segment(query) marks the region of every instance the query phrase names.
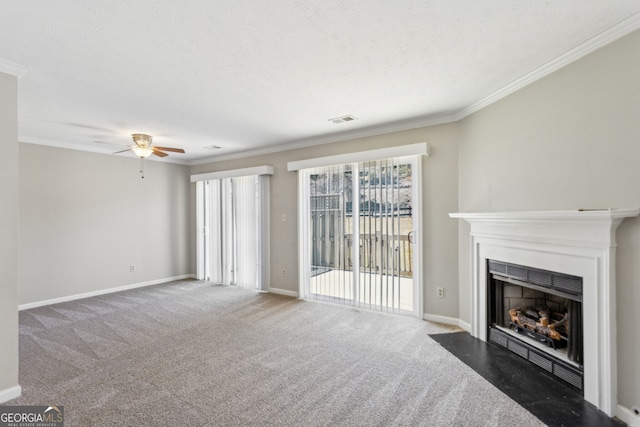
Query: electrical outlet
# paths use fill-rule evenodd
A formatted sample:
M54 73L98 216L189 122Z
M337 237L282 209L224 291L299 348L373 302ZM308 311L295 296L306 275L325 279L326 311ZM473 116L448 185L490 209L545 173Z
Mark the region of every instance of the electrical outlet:
M135 265L130 265L130 272L135 272L136 270L136 269Z
M287 274L286 268L285 270L283 267L282 271L282 275L284 278Z
M286 213L282 213L281 216L281 220L282 222L286 222L287 221L287 217Z
M437 297L442 298L444 298L444 288L442 287L437 287L436 289L437 293Z

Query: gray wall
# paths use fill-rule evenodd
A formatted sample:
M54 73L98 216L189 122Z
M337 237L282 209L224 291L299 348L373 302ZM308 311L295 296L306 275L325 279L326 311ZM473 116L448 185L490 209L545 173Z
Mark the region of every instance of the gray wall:
M192 249L190 221L191 211L188 166L150 161L145 161L145 179L140 179L139 160L130 155L112 156L30 144L20 144L20 279L19 302L24 304L169 278L194 273L191 267ZM136 271L130 272L129 265L135 265Z
M461 121L459 147L459 210L463 212L484 211L601 208L640 208L640 32L636 32L574 63ZM626 220L618 230L617 301L619 402L627 408L640 404L640 317L640 219ZM460 314L464 321L469 321L469 253L468 226L460 224Z
M457 239L457 224L448 218L447 214L457 210L457 124L448 124L393 133L323 145L222 162L193 166L190 173L200 173L243 168L262 165L272 165L276 170L271 182L271 287L294 293L298 293L297 188L297 173L287 171L287 162L414 143L425 141L431 145L432 156L423 159L424 219L423 231L426 244L423 263L424 271L425 313L458 319ZM436 287L445 287L445 299L435 299ZM283 213L288 217L286 224L280 220ZM288 272L286 277L280 276L283 268Z
M0 160L0 326L0 393L18 385L18 229L19 214L18 199L18 162L17 97L17 78L0 72L0 147L1 151Z

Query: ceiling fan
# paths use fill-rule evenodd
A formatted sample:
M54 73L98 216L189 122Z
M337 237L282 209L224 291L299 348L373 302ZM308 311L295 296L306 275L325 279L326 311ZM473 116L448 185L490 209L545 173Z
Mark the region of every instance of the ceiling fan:
M137 133L131 135L134 143L133 145L127 145L128 148L120 151L115 152L112 154L117 154L129 151L130 150L134 152L141 160L140 172L142 176L140 177L144 178L144 166L142 160L143 160L153 154L160 157L165 157L169 155L165 152L186 153L183 149L179 148L167 147L152 146L153 139L151 135ZM99 143L103 141L95 141Z
M131 150L139 157L142 159L146 158L152 154L162 157L169 156L166 152L185 153L184 149L178 148L166 147L152 146L152 141L153 139L151 135L135 133L137 134L132 134L132 138L135 145L127 146L130 148L113 153L114 154L119 154Z

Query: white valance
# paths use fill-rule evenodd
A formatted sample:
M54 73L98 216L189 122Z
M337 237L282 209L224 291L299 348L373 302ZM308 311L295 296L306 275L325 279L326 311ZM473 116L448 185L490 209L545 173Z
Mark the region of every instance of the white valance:
M265 165L255 167L214 172L191 175L191 182L205 181L210 180L232 178L245 176L264 175L274 175L274 167Z
M324 157L288 162L288 171L296 171L310 168L331 166L340 164L364 162L384 159L408 157L409 156L424 155L429 156L429 145L424 141L419 143L390 147L359 152L349 153Z

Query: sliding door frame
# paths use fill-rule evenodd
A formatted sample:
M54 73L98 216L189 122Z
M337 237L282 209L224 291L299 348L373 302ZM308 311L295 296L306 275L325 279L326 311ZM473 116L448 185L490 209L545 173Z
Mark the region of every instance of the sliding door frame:
M311 246L309 214L310 210L310 199L308 191L310 187L309 174L300 172L305 169L351 163L354 164L354 177L358 177L359 168L358 164L365 161L398 158L402 161L409 161L413 164L412 181L418 185L412 185L413 226L414 231L413 254L413 281L414 297L412 314L419 318L423 317L424 305L423 262L424 258L423 249L423 187L422 178L423 156L429 156L429 148L426 142L410 145L370 151L291 162L287 165L290 171L298 171L298 235L299 257L299 292L301 299L310 297L307 284L310 284ZM355 262L354 269L355 291L359 278L359 262ZM353 202L353 212L359 212L359 197L354 197ZM353 244L354 252L353 259L359 260L359 245ZM359 231L359 220L354 222L354 230ZM354 179L354 192L357 188L359 179Z

